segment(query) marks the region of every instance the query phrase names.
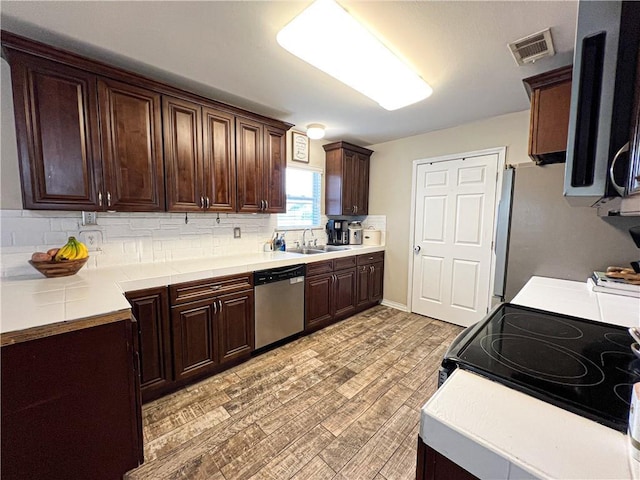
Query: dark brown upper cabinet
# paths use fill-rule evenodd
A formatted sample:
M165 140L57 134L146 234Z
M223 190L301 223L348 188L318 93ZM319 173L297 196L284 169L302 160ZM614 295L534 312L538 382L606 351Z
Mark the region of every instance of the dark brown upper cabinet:
M548 72L524 79L523 82L531 100L531 108L529 142L529 155L538 165L566 162L566 153L571 92L572 64Z
M236 167L234 145L234 119L233 115L181 99L165 96L163 101L165 171L167 186L167 211L197 211L234 212L236 208Z
M236 138L238 181L238 212L245 213L286 213L285 170L286 166L285 143L285 130L243 118L236 118Z
M285 134L291 124L233 107L124 70L6 32L2 30L2 52L11 67L24 208L32 209L141 211L194 211L282 213L286 211L285 180L286 154Z
M149 90L113 80L101 78L98 81L98 93L102 143L104 188L99 191L98 204L107 210L128 211L165 211L165 202L162 142L161 99L160 95Z
M326 215L368 215L368 209L370 156L374 151L345 142L336 142L322 146L326 153L326 182L325 211Z
M8 58L11 64L16 130L22 188L23 206L28 209L53 209L98 210L97 186L101 184L101 173L102 169L98 127L96 81L95 75L84 71L14 51L8 51Z

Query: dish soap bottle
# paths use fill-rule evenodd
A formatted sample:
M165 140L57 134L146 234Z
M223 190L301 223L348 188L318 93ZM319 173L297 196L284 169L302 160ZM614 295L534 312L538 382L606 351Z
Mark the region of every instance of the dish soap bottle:
M282 251L286 251L286 242L284 236L285 238L285 233L282 233L280 237L280 250Z

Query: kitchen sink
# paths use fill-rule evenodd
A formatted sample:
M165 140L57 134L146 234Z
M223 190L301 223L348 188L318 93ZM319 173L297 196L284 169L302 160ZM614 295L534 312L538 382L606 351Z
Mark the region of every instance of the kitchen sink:
M304 255L318 254L332 252L350 250L352 247L346 246L323 245L325 246L303 247L295 247L287 250L287 252L293 253L306 254Z
M318 248L319 249L309 248L305 247L305 248L296 247L296 248L287 249L286 251L290 253L295 253L308 255L326 253L326 251Z

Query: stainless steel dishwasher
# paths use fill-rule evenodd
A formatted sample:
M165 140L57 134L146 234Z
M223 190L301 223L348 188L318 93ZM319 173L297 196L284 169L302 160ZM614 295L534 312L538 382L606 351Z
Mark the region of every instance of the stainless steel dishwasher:
M304 278L306 269L304 264L282 267L254 272L255 298L255 348L257 349L271 344L300 332L304 331Z

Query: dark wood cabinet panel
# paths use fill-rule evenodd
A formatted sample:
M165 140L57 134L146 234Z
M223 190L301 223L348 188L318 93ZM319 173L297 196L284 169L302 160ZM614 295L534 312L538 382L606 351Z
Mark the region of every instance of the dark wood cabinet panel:
M237 117L236 124L237 185L238 193L238 211L244 213L259 213L264 207L264 201L262 184L263 174L263 128L262 124Z
M174 362L175 380L183 380L213 371L218 364L217 332L214 308L218 309L212 300L198 302L172 307L171 319L172 323Z
M266 126L264 131L265 133L265 155L264 160L265 164L264 173L265 171L264 197L266 202L265 211L268 213L286 213L286 179L285 175L286 171L286 138L284 130Z
M371 284L370 279L371 271L369 265L361 265L363 266L358 266L356 270L357 274L356 306L358 309L369 306L370 301L370 296Z
M7 49L11 69L23 200L24 207L28 209L59 209L94 210L98 208L97 189L101 181L101 163L97 111L96 76L86 72Z
M416 468L416 480L478 480L478 478L435 450L426 445L419 436L418 439L417 457Z
M134 328L130 319L123 320L6 346L1 349L1 461L2 479L61 479L86 478L110 480L123 477L125 472L138 466L142 461L141 413L136 378Z
M568 131L571 91L572 65L563 67L522 80L531 99L531 108L529 142L529 156L538 164L545 164L562 162L566 161L566 150Z
M356 307L356 271L354 267L353 269L343 270L339 271L334 274L334 319L344 318L355 313Z
M637 58L634 104L631 121L629 169L628 188L628 195L640 194L640 53Z
M235 127L233 115L205 107L203 111L203 136L204 186L207 210L218 212L232 212L236 211L237 186L236 179L235 138Z
M307 277L305 287L305 330L310 331L330 323L333 319L333 310L332 303L333 297L332 293L333 287L333 274L323 274L317 276Z
M142 398L145 402L156 398L170 389L173 381L173 357L171 347L171 334L168 295L167 287L162 287L139 291L127 292L126 297L132 307L132 312L137 321L137 331L139 348L140 368L140 377Z
M384 262L384 252L376 252L369 254L357 255L357 293L356 306L358 310L369 308L379 303L383 296Z
M98 79L98 90L103 158L103 174L105 182L103 204L107 210L135 211L165 211L161 113L161 94L110 79Z
M336 142L322 146L326 153L326 175L325 214L330 215L368 215L368 209L370 156L374 151L345 142Z
M204 198L205 194L203 186L204 178L204 168L202 154L202 141L201 137L202 123L202 110L200 105L175 98L164 96L162 102L164 153L164 159L166 186L167 211L201 211L205 205Z
M253 350L254 346L254 293L252 289L239 293L219 296L218 322L220 333L219 337L220 343L220 362L225 363L236 360L243 357L248 357Z

